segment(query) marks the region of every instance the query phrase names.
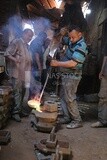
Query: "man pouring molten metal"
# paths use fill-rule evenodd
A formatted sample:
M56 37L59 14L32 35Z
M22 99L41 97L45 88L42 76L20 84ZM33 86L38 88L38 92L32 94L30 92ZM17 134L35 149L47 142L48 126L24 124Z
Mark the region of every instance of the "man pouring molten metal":
M67 46L65 52L66 53L62 56L60 61L54 60L51 61L51 66L56 67L60 67L61 75L62 79L62 83L61 100L61 104L63 111L64 115L63 119L59 119L59 122L64 123L69 123L71 120L71 123L67 125L67 128L71 129L75 128L82 127L82 121L78 108L76 100L76 93L77 87L81 78L82 66L85 59L85 57L87 54L87 46L84 40L81 29L80 28L76 26L73 26L69 28L69 31L68 36L70 37L64 37L63 40L63 44Z

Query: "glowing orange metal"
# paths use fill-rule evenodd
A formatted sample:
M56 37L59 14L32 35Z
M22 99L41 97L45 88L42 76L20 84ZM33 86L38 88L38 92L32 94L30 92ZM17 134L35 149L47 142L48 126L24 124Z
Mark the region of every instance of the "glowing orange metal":
M31 100L29 100L28 103L29 107L33 108L40 112L42 112L40 106L40 101L33 99Z

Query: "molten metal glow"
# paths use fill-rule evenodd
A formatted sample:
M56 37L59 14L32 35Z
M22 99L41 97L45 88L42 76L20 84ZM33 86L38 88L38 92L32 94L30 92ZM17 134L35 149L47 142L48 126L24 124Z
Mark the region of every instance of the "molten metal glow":
M40 106L40 102L38 100L32 99L33 100L29 100L28 103L29 107L36 109L38 112L42 112Z

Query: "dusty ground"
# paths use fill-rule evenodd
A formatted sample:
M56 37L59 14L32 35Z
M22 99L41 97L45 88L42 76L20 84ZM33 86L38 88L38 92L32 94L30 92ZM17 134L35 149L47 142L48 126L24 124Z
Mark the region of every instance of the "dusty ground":
M74 129L75 130L66 129L66 125L63 125L61 130L58 131L57 134L62 134L67 136L71 145L73 154L73 160L106 160L107 158L107 128L104 128L94 129L90 127L91 123L97 120L97 117L96 106L92 106L90 103L90 109L86 111L83 117L83 122L84 126L82 128ZM34 143L39 139L44 137L48 137L48 134L35 131L33 130L35 129L31 128L30 122L30 118L23 118L21 123L18 123L14 121L10 120L7 127L4 129L11 131L11 136L12 138L10 143L6 146L2 146L2 148L0 152L0 160L36 160L36 157L34 151Z

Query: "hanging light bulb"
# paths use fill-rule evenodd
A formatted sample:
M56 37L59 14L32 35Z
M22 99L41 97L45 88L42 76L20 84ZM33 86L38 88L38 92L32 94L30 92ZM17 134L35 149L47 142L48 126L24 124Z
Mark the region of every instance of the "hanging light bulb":
M91 9L89 9L89 4L90 3L84 2L82 7L82 11L85 19L86 17L86 15L91 13Z
M57 8L60 8L62 1L63 0L55 0L57 4Z

